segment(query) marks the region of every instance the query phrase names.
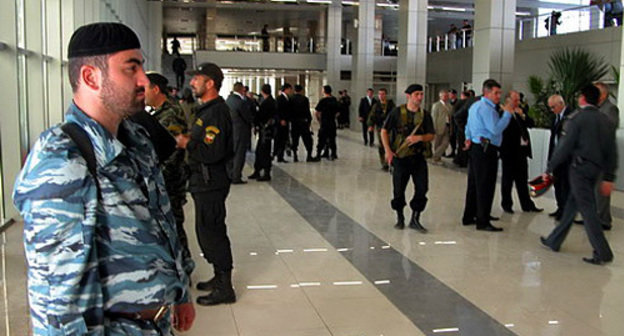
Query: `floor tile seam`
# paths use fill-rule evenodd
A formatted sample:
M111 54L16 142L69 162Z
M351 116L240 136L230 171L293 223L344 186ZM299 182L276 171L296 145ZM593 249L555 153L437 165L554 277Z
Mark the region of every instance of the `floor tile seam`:
M423 272L437 281L444 287L445 287L452 292L458 297L465 301L468 305L473 307L474 309L490 319L490 323L496 324L501 327L503 323L501 323L474 304L452 289L444 284L441 280L434 277L425 270L421 268ZM308 191L317 197L328 206L335 209L341 215L357 225L368 234L381 242L385 242L385 241L371 232L365 227L358 223L339 209L335 207L332 203L313 191ZM404 314L415 326L426 334L428 333L423 330L421 326L417 325L413 319L408 316L402 309L398 307L391 297L382 291L378 289L381 292L388 298L390 302ZM309 189L299 181L292 177L285 171L283 169L277 168L276 170L284 174L287 178L292 179L303 187ZM289 200L284 194L277 189L276 185L272 185L283 198L299 211ZM398 254L408 259L411 263L420 268L413 260L404 256L400 251L393 250ZM368 282L372 281L366 277L358 267L354 265L357 270L361 273ZM351 260L345 256L346 260L353 264ZM507 329L505 330L513 335L513 332ZM292 185L289 186L292 190ZM305 216L302 212L302 216L305 217ZM328 241L333 246L334 244ZM316 228L312 223L310 224Z

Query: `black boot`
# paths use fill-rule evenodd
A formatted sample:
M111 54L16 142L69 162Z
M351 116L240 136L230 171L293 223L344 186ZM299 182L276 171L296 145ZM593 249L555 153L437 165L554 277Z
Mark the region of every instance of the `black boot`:
M428 231L425 227L424 228L420 222L419 223L420 212L416 211L414 211L412 215L412 217L409 224L409 227L418 231L422 233L427 233Z
M249 174L248 179L256 179L260 177L260 174L258 170L254 170L254 171L250 176Z
M405 226L405 218L402 210L398 210L396 211L397 215L397 222L394 227L395 228L401 230L403 230Z
M202 282L198 282L196 286L197 290L204 291L212 291L215 286L216 286L217 281L217 277L216 274L213 278L207 281Z
M271 180L270 169L264 169L264 174L256 180L260 182L265 181L269 181Z
M231 271L226 272L217 272L215 276L215 281L212 292L210 294L203 296L199 296L196 300L197 304L204 306L209 306L216 305L224 303L233 303L236 301L236 297L231 281Z

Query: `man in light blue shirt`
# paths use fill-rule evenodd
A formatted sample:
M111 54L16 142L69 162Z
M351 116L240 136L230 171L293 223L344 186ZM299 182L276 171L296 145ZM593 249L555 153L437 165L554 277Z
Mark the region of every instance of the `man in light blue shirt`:
M492 79L488 79L483 84L483 97L470 108L465 132L466 138L466 146L470 151L470 162L468 176L468 184L463 217L462 221L464 225L476 224L478 230L496 232L502 231L502 228L494 227L490 222L490 215L495 189L498 164L498 151L502 141L502 134L511 119L513 109L510 102L506 102L502 116L498 112L496 108L500 101L501 93L501 85Z

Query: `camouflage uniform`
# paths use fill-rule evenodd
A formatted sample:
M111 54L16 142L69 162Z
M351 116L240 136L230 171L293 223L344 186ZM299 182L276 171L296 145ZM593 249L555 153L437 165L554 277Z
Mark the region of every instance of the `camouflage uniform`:
M188 239L184 227L184 211L183 207L187 201L186 197L188 176L188 166L185 161L185 149L178 149L162 164L162 171L168 195L170 199L172 211L175 219L178 234L183 250L184 264L188 274L192 272L194 265L188 245ZM174 137L180 134L184 134L188 132L186 122L182 117L184 114L180 107L176 105L172 105L169 101L166 101L152 114Z
M117 139L72 103L66 115L66 121L78 124L88 135L93 144L97 165L97 173L102 199L98 202L98 189L75 143L56 125L42 134L32 150L16 182L13 198L24 219L24 240L28 269L28 289L34 335L168 335L170 331L170 313L159 321L157 326L150 322L113 317L114 313L134 313L167 305L191 302L188 290L189 279L184 269L182 255L168 196L153 146L143 128L127 120L121 123Z

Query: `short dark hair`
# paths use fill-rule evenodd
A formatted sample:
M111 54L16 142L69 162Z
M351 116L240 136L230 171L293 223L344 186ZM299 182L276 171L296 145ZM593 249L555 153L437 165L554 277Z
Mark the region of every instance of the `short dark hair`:
M584 87L580 90L580 94L584 96L586 101L590 104L595 105L597 105L599 101L600 95L600 91L595 85L591 84Z
M323 92L326 94L330 94L332 93L332 89L330 85L327 85L323 86Z
M233 90L237 92L244 89L244 86L242 82L235 82L233 86Z
M466 97L471 97L471 92L468 90L464 91L463 90L461 94L465 96Z
M475 97L476 95L475 91L472 89L471 89L466 92L468 92L470 97Z
M80 78L80 73L82 66L90 65L100 69L102 73L104 78L108 78L108 59L111 54L104 54L104 55L77 57L70 58L68 61L68 76L72 90L75 94L79 86Z
M302 92L303 90L303 86L299 84L296 84L294 87L294 91L297 92Z
M288 83L285 83L281 88L282 91L292 88L292 85Z
M150 88L157 86L159 89L161 94L168 95L169 93L167 85L168 85L168 80L163 76L157 73L149 73L145 76L147 76L150 82Z
M458 92L454 89L449 89L448 92L452 94L455 94L455 96Z
M271 94L272 89L270 84L264 84L261 88L261 92L266 94L269 95Z
M380 88L379 91L382 91L387 94L387 92L388 92L386 88Z
M494 88L501 88L501 86L496 80L492 79L488 79L483 82L483 90L491 90Z
M367 91L369 91L374 92L373 88L368 88Z

